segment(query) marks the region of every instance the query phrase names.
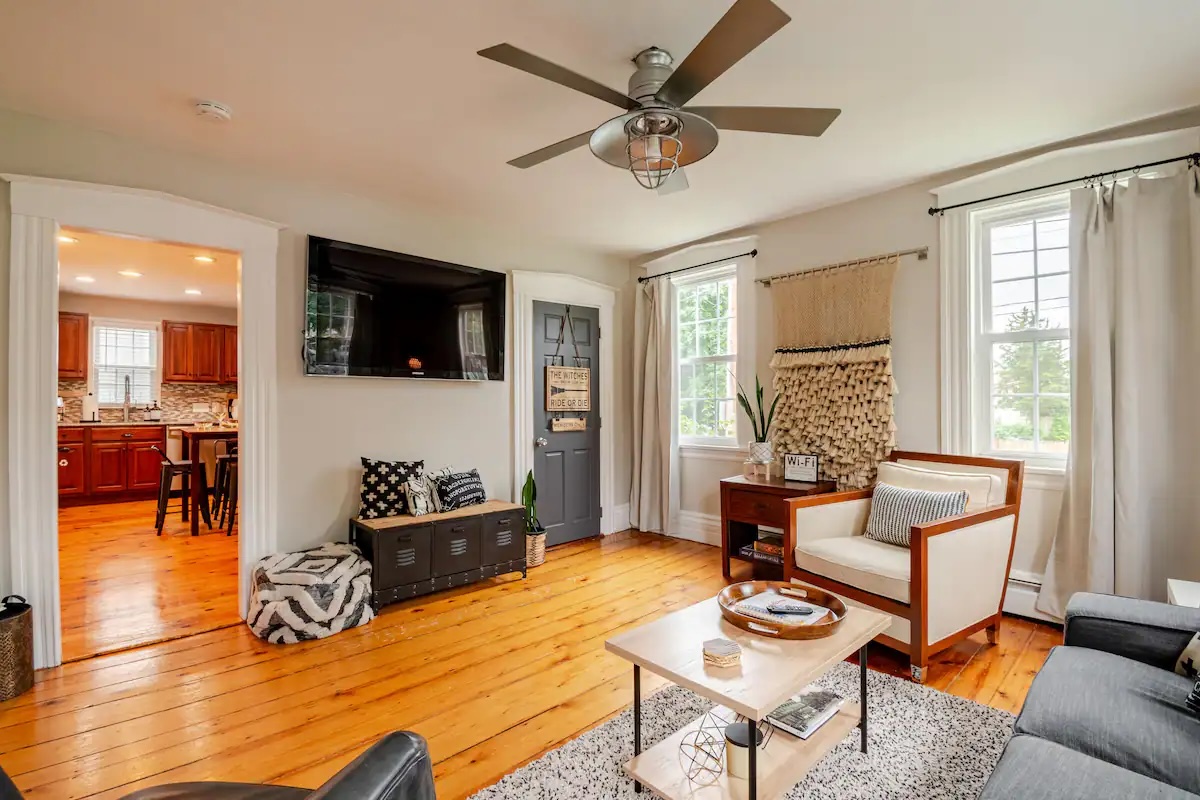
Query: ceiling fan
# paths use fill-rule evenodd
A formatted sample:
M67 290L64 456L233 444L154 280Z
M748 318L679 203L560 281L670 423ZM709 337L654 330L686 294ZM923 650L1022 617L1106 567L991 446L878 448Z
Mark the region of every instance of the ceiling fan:
M594 155L609 164L629 170L641 186L666 194L689 187L682 168L708 156L718 144L720 129L820 137L839 114L841 109L685 105L698 93L790 21L790 17L770 0L738 0L676 68L670 52L652 46L633 57L637 69L630 78L627 95L506 43L480 50L478 55L546 79L616 105L627 112L595 128L507 162L524 170L588 143Z

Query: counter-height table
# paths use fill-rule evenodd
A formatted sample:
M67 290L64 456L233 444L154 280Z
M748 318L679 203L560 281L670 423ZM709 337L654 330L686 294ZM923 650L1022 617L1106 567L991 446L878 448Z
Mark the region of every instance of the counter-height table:
M200 505L203 495L201 473L200 446L202 441L236 441L238 434L237 428L228 428L217 426L206 428L193 426L173 429L181 434L183 441L183 451L191 462L192 475L190 482L190 514L191 536L199 536Z

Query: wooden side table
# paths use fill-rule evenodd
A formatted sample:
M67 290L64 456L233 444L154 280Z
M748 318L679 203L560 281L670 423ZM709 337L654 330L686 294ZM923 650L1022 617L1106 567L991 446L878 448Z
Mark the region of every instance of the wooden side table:
M741 548L756 541L759 526L783 529L786 525L787 504L783 501L789 498L834 492L837 484L829 480L813 483L789 481L776 477L769 479L737 476L721 479L722 557L723 574L726 580L731 580L730 559L750 562L758 567L773 566L741 555ZM779 575L774 579L781 579L782 571L780 566ZM785 553L785 558L792 555Z

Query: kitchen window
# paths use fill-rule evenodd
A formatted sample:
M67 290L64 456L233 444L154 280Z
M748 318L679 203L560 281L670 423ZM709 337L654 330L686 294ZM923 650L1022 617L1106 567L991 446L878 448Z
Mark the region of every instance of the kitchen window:
M91 328L91 344L93 353L90 391L94 393L100 406L122 406L125 399L125 384L128 377L130 389L130 400L133 405L141 406L156 402L159 398L158 340L159 334L158 326L150 323L95 320Z
M675 322L677 365L677 421L679 443L684 444L738 447L736 388L738 343L738 278L736 265L728 265L717 270L675 279Z
M973 434L977 453L1024 457L1047 464L1062 464L1067 456L1071 430L1070 391L1071 386L1069 196L1064 194L1019 204L991 208L971 214L976 281L973 368L975 389Z

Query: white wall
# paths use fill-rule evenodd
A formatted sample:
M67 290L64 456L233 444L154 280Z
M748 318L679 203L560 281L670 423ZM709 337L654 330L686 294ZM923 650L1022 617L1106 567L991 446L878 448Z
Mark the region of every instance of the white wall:
M59 311L87 314L91 317L160 323L165 320L224 325L237 325L237 309L198 304L159 302L137 299L119 298L59 291Z
M203 159L149 147L109 134L0 110L0 171L157 190L287 224L281 235L276 278L278 289L280 545L294 548L345 535L347 518L357 511L358 457L424 458L431 463L480 468L490 495L511 496L511 388L508 381L479 383L304 377L300 356L307 233L497 270L526 269L571 273L619 287L629 281L629 261L559 244L539 230L496 230L470 220L431 218L419 208L400 208L314 186L255 174ZM627 497L629 481L628 389L623 364L614 364L616 407L605 419L616 427L616 495ZM0 181L0 300L7 311L9 285L8 186ZM627 353L632 294L624 290L615 313L615 352ZM0 324L0 413L7 419L7 376L8 328ZM0 526L7 525L6 434L0 441ZM8 531L0 527L0 592L8 588Z

